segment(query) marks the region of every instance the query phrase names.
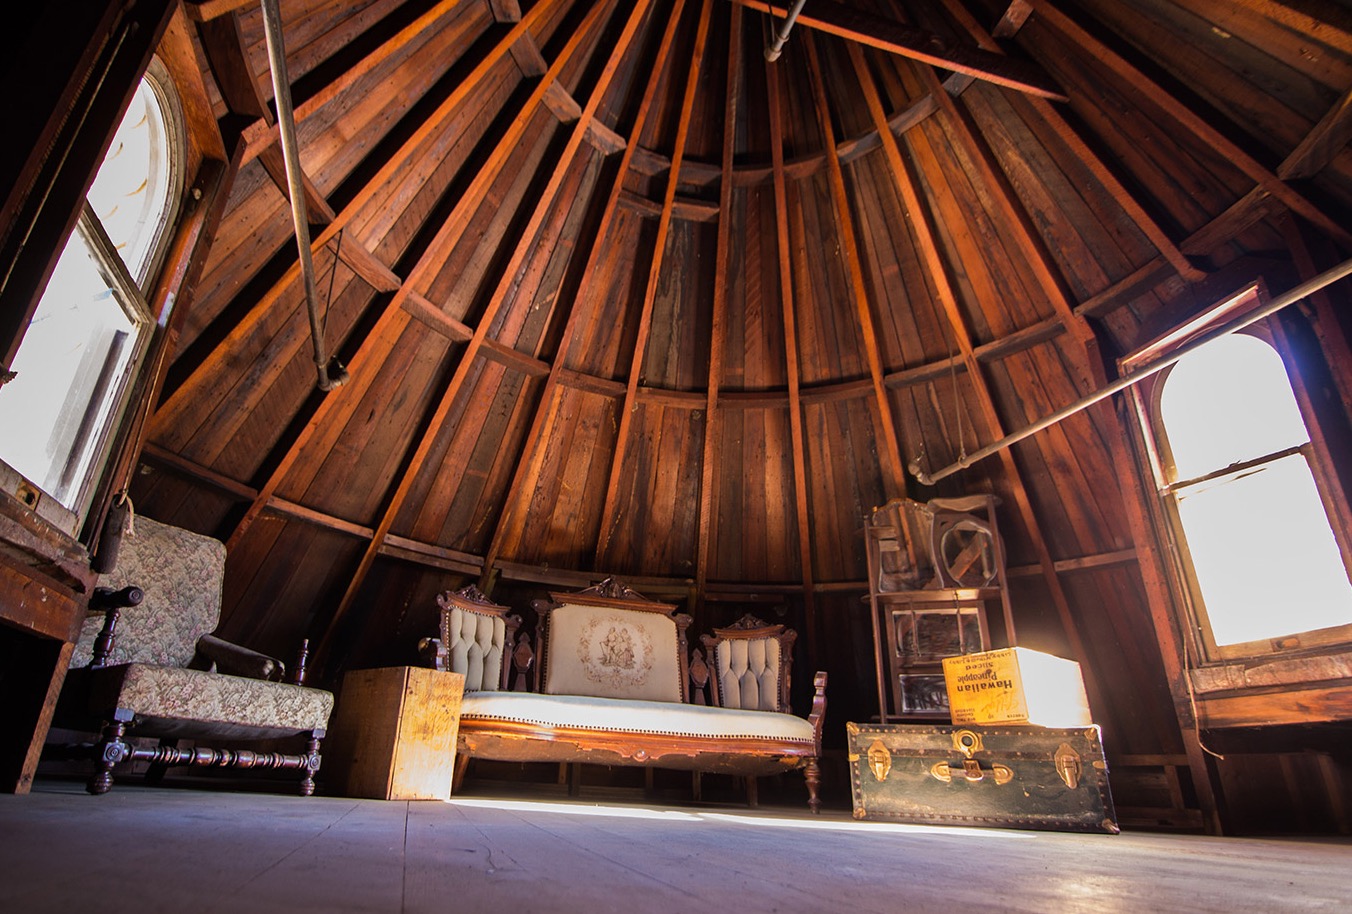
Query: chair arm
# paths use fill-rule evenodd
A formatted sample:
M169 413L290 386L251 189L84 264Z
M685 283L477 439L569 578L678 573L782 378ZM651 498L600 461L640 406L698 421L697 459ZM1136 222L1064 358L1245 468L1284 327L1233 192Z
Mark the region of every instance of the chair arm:
M424 666L440 671L445 672L449 670L449 651L439 638L429 637L419 640L417 648L418 657Z
M120 617L121 609L138 605L144 600L144 593L141 588L131 586L116 590L105 587L96 587L91 597L88 608L92 611L105 611L104 623L95 641L89 666L94 669L105 666L116 639L116 627Z
M814 677L814 694L812 706L808 719L814 730L816 746L820 755L821 740L826 708L826 697L825 692L828 676L825 671L817 671Z
M285 675L285 664L277 659L232 643L208 633L200 637L197 643L198 654L215 665L216 671L224 674L269 681L282 681Z

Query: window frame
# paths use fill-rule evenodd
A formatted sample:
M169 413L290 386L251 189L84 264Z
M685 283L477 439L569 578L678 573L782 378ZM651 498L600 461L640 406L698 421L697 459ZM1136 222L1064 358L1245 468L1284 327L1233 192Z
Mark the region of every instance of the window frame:
M172 74L159 58L152 56L127 97L128 106L146 82L164 122L163 153L168 159L166 204L154 228L140 282L131 272L90 205L87 186L70 232L52 259L55 265L71 245L82 243L135 330L131 353L109 386L95 384L81 424L66 456L67 468L76 457L85 465L77 486L64 498L28 479L0 456L0 471L26 481L28 490L34 490L30 506L47 520L74 537L87 522L118 445L120 433L130 413L148 355L155 343L157 325L162 325L168 314L156 314L152 297L183 214L191 146L183 106ZM87 428L90 416L109 403L104 417ZM16 353L22 350L26 327L13 346ZM37 297L40 302L54 275L50 273ZM102 157L90 177L91 186L103 164ZM116 124L127 115L125 106Z
M1131 403L1144 446L1144 468L1151 491L1158 534L1168 558L1170 585L1184 620L1188 667L1222 666L1244 660L1269 660L1352 648L1352 623L1301 632L1287 636L1221 645L1217 643L1195 572L1178 507L1178 493L1198 484L1231 476L1300 453L1312 477L1346 572L1352 575L1352 536L1340 486L1301 376L1277 317L1273 316L1234 332L1251 336L1270 346L1279 357L1309 436L1305 443L1190 478L1169 482L1175 466L1160 410L1161 398L1173 365L1130 389ZM1219 301L1176 328L1142 346L1118 361L1121 370L1136 370L1159 360L1223 325L1238 320L1268 303L1264 284L1256 282Z

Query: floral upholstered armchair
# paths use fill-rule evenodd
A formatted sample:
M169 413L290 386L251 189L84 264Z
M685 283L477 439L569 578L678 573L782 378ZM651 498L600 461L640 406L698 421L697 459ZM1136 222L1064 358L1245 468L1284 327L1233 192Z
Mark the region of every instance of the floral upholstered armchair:
M116 569L100 578L100 593L122 590L107 611L90 613L74 652L62 704L68 724L101 728L96 772L87 788L94 795L111 789L113 768L123 760L150 761L154 775L175 764L294 769L302 774L300 793L310 796L320 762L319 749L335 699L330 692L283 682L283 663L210 635L219 621L226 549L219 541L140 517L122 538ZM272 740L297 736L309 738L302 754L204 748L198 740ZM159 747L141 748L130 745L127 736L159 738ZM179 748L179 740L194 740L192 748Z

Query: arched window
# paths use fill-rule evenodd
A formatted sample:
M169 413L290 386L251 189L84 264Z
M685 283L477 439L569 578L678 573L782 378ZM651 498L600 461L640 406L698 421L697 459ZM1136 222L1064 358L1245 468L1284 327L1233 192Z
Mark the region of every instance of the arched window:
M62 252L11 367L16 376L0 390L0 459L78 517L87 507L155 323L146 299L151 279L158 264L182 194L182 172L186 157L184 131L172 82L156 61L143 79L115 135L91 187L75 229Z
M1279 353L1256 335L1230 334L1194 351L1171 368L1157 389L1154 432L1161 492L1175 529L1178 558L1190 583L1199 628L1210 656L1238 657L1343 640L1352 632L1352 581L1312 472L1310 437Z

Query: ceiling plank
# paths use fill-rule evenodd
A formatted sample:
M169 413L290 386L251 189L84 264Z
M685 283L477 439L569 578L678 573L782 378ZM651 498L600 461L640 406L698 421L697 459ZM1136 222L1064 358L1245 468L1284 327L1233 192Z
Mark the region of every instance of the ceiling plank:
M822 143L828 149L827 164L831 199L835 209L841 256L847 270L851 297L859 327L875 395L873 406L878 428L878 454L888 497L904 497L907 491L904 464L900 450L900 440L884 379L885 373L871 309L842 166L837 155L834 131L824 79L813 35L808 34L804 39L816 113L822 135ZM889 141L896 143L882 118L880 132L885 134L884 149ZM849 43L850 50L856 51L859 46Z
M535 237L551 209L571 164L586 139L587 126L594 117L649 8L651 0L635 1L623 30L617 38L604 67L544 189L541 194L494 291L438 403L433 410L388 502L373 536L316 648L316 662L322 665L331 650L336 633L356 601L358 593L431 451L470 373L477 356L496 317L510 299L508 293L522 264L534 249ZM593 5L527 103L531 112L539 107L549 84L557 79L576 52L594 40L594 27L610 4ZM505 151L492 170L501 170L529 122L529 117L519 117L504 136L499 148ZM442 246L434 242L414 270L418 278L440 263L440 257L427 256L440 253Z
M574 306L567 318L550 373L536 407L530 428L484 561L480 588L489 594L503 549L520 537L525 523L529 498L541 473L546 455L545 432L552 427L559 408L558 386L564 384L594 391L579 379L586 377L564 365L583 318L590 316L594 308L584 308L579 303L599 301L600 296L592 293L603 258L609 253L605 245L598 243L592 246L574 298ZM672 11L649 73L648 80L594 237L600 240L607 239L626 194L625 180L644 151L638 142L647 124L673 46L683 6ZM622 396L627 388L608 381L617 389L607 395Z
M730 8L729 41L726 69L719 211L727 216L719 221L717 231L710 342L704 413L704 437L700 473L701 479L700 496L697 510L696 599L704 592L708 581L714 518L716 514L718 472L724 465L719 398L726 354L729 272L732 245L738 241L730 215L733 211L733 171L736 147L736 120L741 101L742 85L738 77L743 21L742 8Z
M797 520L800 570L803 587L806 637L810 668L817 669L814 549L807 477L806 438L804 430L800 360L801 356L797 327L793 264L807 257L806 245L793 246L789 228L789 208L784 154L783 95L779 81L779 69L772 61L765 64L767 84L771 156L771 174L775 213L776 247L780 281L780 309L785 351L794 482L794 507Z
M690 130L702 60L707 41L712 0L704 0L701 10L684 91L673 149L672 164L664 195L662 214L659 220L628 375L626 394L620 412L619 424L602 508L600 531L595 550L595 567L605 567L609 544L619 519L619 490L631 436L635 403L652 323L652 314L663 267L678 183L677 179Z
M1034 4L1037 20L1091 55L1200 141L1223 156L1261 188L1288 208L1335 239L1346 249L1352 250L1352 232L1280 178L1204 118L1168 92L1120 54L1103 42L1048 0L1029 0Z
M815 0L801 11L797 19L799 25L945 69L965 74L1022 92L1061 101L1068 99L1049 75L1033 64L1013 59L975 47L959 45L937 34L827 0ZM759 0L731 0L749 8L783 18L787 15L786 7Z
M1333 158L1352 141L1352 91L1348 91L1330 110L1282 163L1277 170L1277 176L1286 180L1312 177L1329 165Z
M1196 268L1100 156L1080 137L1057 107L1042 99L1030 98L1025 101L1072 152L1084 164L1151 242L1183 278L1191 282L1201 281L1207 273ZM981 46L995 53L1001 53L999 45L992 34L988 34L958 0L944 0L945 7ZM994 30L995 36L1005 37L1011 33L1007 15ZM1024 12L1017 21L1020 26L1032 7L1024 0L1020 0L1009 8L1020 7Z
M483 81L490 75L520 35L539 21L563 0L542 0L485 54L467 75L408 137L403 144L362 187L342 210L312 241L312 250L317 254L350 223L356 222L383 190L413 163L425 143L455 115ZM221 341L198 365L158 409L154 418L155 434L178 423L193 407L203 389L216 383L220 369L271 314L283 296L300 278L299 262L292 264L248 312L233 325ZM397 319L398 307L388 308L378 324ZM355 355L348 367L354 378L359 359ZM240 522L244 529L252 522L249 514ZM477 196L466 192L466 197L477 205ZM367 340L373 340L377 335L374 327ZM384 357L371 354L377 363ZM301 338L295 348L306 344ZM359 351L362 362L367 357Z

